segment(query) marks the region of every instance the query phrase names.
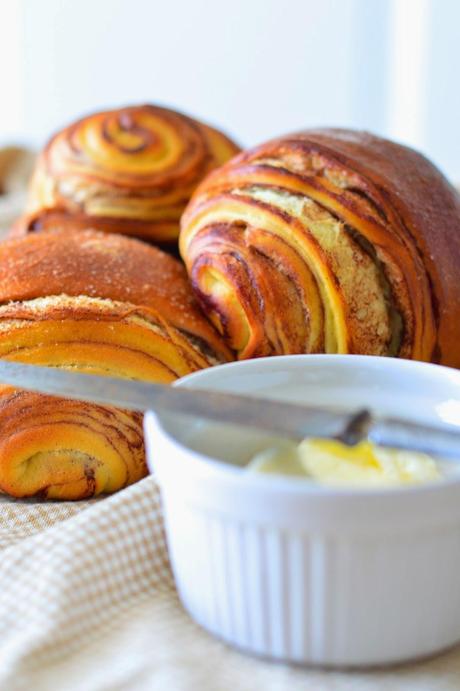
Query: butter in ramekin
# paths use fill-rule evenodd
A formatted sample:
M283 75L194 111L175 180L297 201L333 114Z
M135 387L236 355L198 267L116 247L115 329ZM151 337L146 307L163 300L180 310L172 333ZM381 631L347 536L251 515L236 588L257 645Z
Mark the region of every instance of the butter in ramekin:
M365 440L352 448L334 440L309 438L297 445L291 442L283 441L278 445L258 453L249 463L248 468L252 472L273 473L308 478L319 483L330 485L369 486L392 486L427 483L441 479L442 475L437 462L429 455L418 452L383 448Z

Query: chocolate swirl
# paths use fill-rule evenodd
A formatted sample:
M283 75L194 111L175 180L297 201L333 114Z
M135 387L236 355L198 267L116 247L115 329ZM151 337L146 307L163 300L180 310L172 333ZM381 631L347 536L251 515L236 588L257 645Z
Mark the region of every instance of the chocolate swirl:
M399 356L460 366L457 344L460 334L460 287L456 276L460 258L460 205L455 191L430 163L414 151L368 134L337 130L309 131L277 139L240 155L207 177L194 195L183 216L180 245L196 294L221 333L240 358L287 353L357 353Z
M151 105L143 105L89 115L57 133L46 146L39 158L31 184L28 209L36 217L35 230L40 228L40 212L46 214L51 209L66 223L68 211L83 219L89 217L92 221L91 226L99 230L135 235L160 242L172 241L177 238L181 213L196 186L209 171L223 163L238 151L237 147L226 137L215 129L177 112ZM30 232L30 225L16 226L16 234Z

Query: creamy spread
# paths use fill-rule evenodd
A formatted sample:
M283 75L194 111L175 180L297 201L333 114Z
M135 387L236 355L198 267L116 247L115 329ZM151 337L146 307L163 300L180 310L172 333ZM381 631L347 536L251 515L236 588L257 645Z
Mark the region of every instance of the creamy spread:
M436 461L431 457L423 453L378 447L370 442L364 441L353 447L348 447L338 441L313 438L307 438L298 445L282 441L278 445L258 453L249 463L248 469L254 472L271 473L303 477L328 485L369 486L389 486L426 483L441 479L442 475Z

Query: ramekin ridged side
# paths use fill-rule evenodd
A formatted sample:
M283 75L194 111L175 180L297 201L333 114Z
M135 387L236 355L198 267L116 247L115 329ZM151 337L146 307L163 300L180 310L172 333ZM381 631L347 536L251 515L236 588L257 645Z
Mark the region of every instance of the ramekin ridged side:
M432 654L460 640L460 591L457 578L460 571L460 484L456 483L397 491L335 491L281 478L249 476L240 470L208 460L170 437L154 414L146 415L147 446L150 462L161 486L170 556L181 601L194 619L206 629L235 646L251 653L290 662L335 666L363 666L392 663Z

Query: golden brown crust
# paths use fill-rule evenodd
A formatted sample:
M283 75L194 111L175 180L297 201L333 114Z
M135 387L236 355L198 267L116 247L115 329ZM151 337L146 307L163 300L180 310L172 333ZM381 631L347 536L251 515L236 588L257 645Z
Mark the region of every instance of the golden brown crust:
M65 499L79 499L105 492L113 492L143 477L147 472L144 455L141 415L105 406L99 406L0 387L0 491L18 497L37 496ZM152 309L112 300L79 296L54 295L49 297L13 302L0 306L0 358L94 374L167 384L191 372L213 365L215 361L192 340L174 327Z
M195 341L176 329L151 308L135 306L129 303L82 296L53 295L49 297L13 302L0 306L0 358L27 363L67 369L80 372L167 384L191 372L213 365L215 361ZM105 492L113 492L143 477L147 471L145 466L141 415L105 406L99 406L0 387L0 490L17 497L36 496L65 499L79 499Z
M0 393L0 491L15 497L35 497L71 500L85 499L99 494L113 492L139 480L147 474L142 429L142 415L106 407L47 396L31 392L8 390Z
M55 209L77 215L87 227L91 218L97 219L96 228L110 232L135 235L158 242L172 242L178 237L180 216L194 189L207 173L227 160L238 151L236 145L220 132L194 119L172 110L151 105L144 105L91 114L63 129L49 141L38 160L31 184L28 210L39 218ZM27 224L22 223L15 228L15 234L28 232ZM35 225L35 230L40 228L39 220Z
M167 384L182 376L225 360L229 352L198 310L181 264L170 256L137 240L87 230L69 232L49 231L0 243L0 358L94 374ZM0 387L0 491L17 497L34 496L62 499L79 499L105 492L114 492L146 475L141 415L104 406L97 406Z
M137 219L126 219L91 217L82 213L67 210L63 208L55 207L42 209L32 213L24 214L15 220L8 232L8 238L18 238L28 234L35 234L42 231L53 230L70 231L91 229L106 233L127 235L136 238L142 238L144 234L144 221ZM170 242L157 242L155 244L169 248L173 247ZM143 239L148 241L148 237Z
M460 203L457 193L431 163L414 151L366 133L337 130L314 130L281 137L240 155L209 176L197 190L184 214L180 241L181 251L200 301L208 305L212 317L242 357L285 352L355 352L396 355L460 366L459 350L460 296L456 271L460 261ZM278 311L279 293L285 297L283 311Z
M153 308L174 326L192 335L220 359L230 359L230 354L219 336L202 315L190 288L185 270L181 263L162 251L137 240L119 236L107 235L91 230L78 231L68 230L67 232L49 231L21 238L8 240L0 244L0 304L62 294L104 298Z

